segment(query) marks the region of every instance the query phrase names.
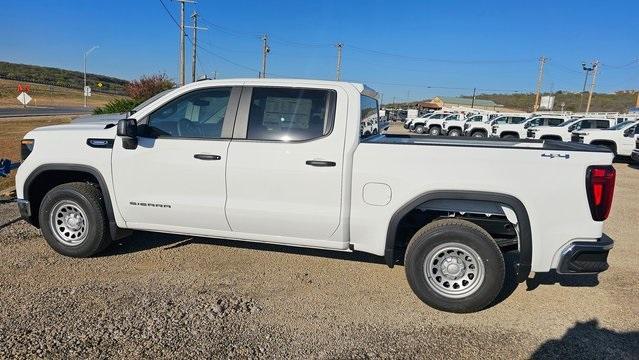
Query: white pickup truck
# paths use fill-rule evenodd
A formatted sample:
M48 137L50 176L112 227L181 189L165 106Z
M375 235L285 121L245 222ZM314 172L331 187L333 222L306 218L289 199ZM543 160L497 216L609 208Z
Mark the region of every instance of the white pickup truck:
M464 126L464 134L467 136L482 138L488 137L492 132L492 128L494 125L505 124L519 123L528 117L524 115L504 115L496 116L493 114L489 115L482 115L481 118L474 117L473 121L467 122Z
M546 116L536 116L521 120L521 121L503 124L498 123L492 126L492 132L491 136L507 139L524 139L527 137L529 128L540 126L558 126L568 119L564 117Z
M513 272L521 282L532 272L556 271L565 274L595 273L607 270L607 255L614 243L601 232L612 203L615 175L611 153L605 148L574 143L426 137L403 135L361 135L360 123L378 115L378 93L363 85L343 82L286 79L227 79L195 82L169 92L135 113L135 117L115 121L80 123L37 128L26 135L21 144L23 160L16 177L17 204L23 217L41 230L48 244L58 253L73 257L90 257L106 249L112 241L138 230L315 248L346 252L359 251L384 257L387 266L403 265L411 288L422 301L438 309L455 312L475 312L492 304L503 285L506 272ZM514 268L505 268L503 252L518 249L519 259Z
M458 121L463 119L464 115L460 113L453 113L440 116L433 116L429 117L423 125L415 123L415 132L420 134L427 132L429 135L436 136L442 135L443 133L444 122L449 121ZM423 130L421 132L417 130L419 126L423 126Z
M565 141L571 141L572 132L577 130L606 129L616 124L616 119L596 118L580 118L566 121L557 126L538 126L529 128L527 132L527 137L534 139L541 139Z
M572 134L572 141L588 144L604 146L610 149L615 155L630 156L635 147L637 134L639 133L638 121L626 121L606 129L596 130L590 130L586 129L580 130L575 130Z

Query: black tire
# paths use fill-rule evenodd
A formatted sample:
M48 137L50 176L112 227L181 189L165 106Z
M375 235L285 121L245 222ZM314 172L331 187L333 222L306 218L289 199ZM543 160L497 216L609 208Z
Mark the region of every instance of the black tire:
M461 130L457 129L453 129L448 132L449 137L450 136L461 136Z
M480 138L485 138L486 136L486 134L482 131L476 131L474 132L473 132L471 136L473 137Z
M421 125L417 125L414 130L417 134L423 134L424 132L424 127Z
M510 139L510 140L514 139L518 139L518 136L516 136L511 134L507 134L502 136L503 139Z
M57 252L63 255L73 257L90 257L106 249L111 244L111 238L108 229L108 224L101 192L92 184L76 182L63 184L55 187L46 194L41 203L39 213L39 222L44 237L49 245ZM64 242L60 239L57 230L53 228L51 214L59 206L65 203L76 205L83 212L82 223L86 224L84 239L77 244L71 245ZM59 224L62 220L54 219Z
M429 129L429 135L433 136L437 136L441 135L441 128L437 126L434 126Z
M413 236L406 250L404 263L406 275L410 286L414 292L424 303L439 310L458 313L467 313L482 310L493 302L501 290L504 282L505 274L504 258L499 248L492 237L482 228L468 221L453 219L445 219L432 222L421 229ZM471 265L458 280L451 280L451 283L463 281L469 282L473 286L467 295L450 295L442 294L435 284L437 277L442 278L428 265L429 280L425 273L425 261L431 263L430 259L445 259L441 262L442 266L447 259L441 257L449 254L444 251L440 254L438 249L448 246L454 247L460 245L474 251L483 265L483 277L478 271L470 279ZM445 275L440 272L444 276L444 280L437 280L442 284L448 282ZM481 265L478 262L474 269L480 269ZM453 257L458 253L452 252ZM471 282L474 277L476 282ZM464 257L463 252L459 256Z

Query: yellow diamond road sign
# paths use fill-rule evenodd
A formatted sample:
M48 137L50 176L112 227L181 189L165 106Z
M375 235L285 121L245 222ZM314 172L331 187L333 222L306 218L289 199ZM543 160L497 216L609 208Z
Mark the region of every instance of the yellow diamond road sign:
M97 82L97 86L100 88L104 86L103 85L100 81L98 84Z

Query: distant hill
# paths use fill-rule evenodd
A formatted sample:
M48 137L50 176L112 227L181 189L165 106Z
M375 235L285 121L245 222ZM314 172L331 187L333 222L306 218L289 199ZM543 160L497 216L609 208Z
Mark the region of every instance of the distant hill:
M0 78L25 82L30 82L57 86L76 89L83 89L83 72L50 67L4 62L0 61ZM129 81L104 75L92 74L87 73L87 84L96 92L104 92L114 94L124 94L124 87ZM103 83L101 88L96 87L98 83Z
M619 91L615 93L593 93L592 101L590 111L595 112L626 112L630 107L634 107L637 99L637 92L632 90L626 91ZM506 108L516 109L526 111L531 111L535 100L535 94L481 94L476 96L476 98L490 100L502 105ZM565 104L564 111L579 111L580 94L559 91L554 94L555 98L553 110L561 110L561 103ZM588 93L583 93L583 104L582 108L585 109L588 97ZM462 96L468 98L472 98L472 96Z

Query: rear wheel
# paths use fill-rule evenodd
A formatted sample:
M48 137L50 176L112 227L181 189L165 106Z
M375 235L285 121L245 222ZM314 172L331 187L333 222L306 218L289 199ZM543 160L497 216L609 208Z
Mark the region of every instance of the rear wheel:
M450 136L459 136L461 135L461 131L458 129L453 129L448 132L449 137Z
M415 128L415 132L418 134L423 134L424 132L424 127L421 125L417 125Z
M429 134L433 136L439 136L441 133L441 129L439 127L435 126L434 126L429 129Z
M105 249L112 242L108 230L106 215L100 192L95 186L87 183L67 183L55 187L46 194L41 203L39 213L39 221L43 235L49 245L57 252L63 255L74 257L89 257Z
M517 139L518 137L512 134L507 134L502 136L503 139L511 139L509 140Z
M417 232L410 241L405 256L405 270L408 281L412 289L421 300L430 306L440 310L461 313L479 311L488 306L498 295L504 282L505 270L503 255L492 237L479 226L464 220L446 219L430 223Z

